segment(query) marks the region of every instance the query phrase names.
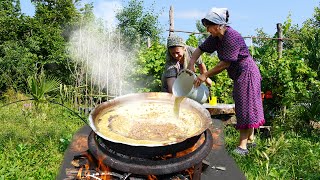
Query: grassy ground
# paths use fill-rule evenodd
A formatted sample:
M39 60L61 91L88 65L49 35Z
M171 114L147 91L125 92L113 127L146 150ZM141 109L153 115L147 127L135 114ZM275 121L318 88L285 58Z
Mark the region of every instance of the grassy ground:
M278 129L271 131L272 137L267 138L263 136L257 136L256 141L258 145L256 148L250 149L249 155L244 158L232 153L232 151L238 143L238 133L233 126L230 126L225 127L226 139L226 146L228 151L234 158L241 169L249 180L274 179L285 179L283 180L292 179L315 180L320 179L320 145L319 136L315 134L311 136L305 136L302 134L298 134L292 131L282 131Z
M55 179L56 176L63 158L63 154L72 136L84 123L72 115L67 111L56 105L49 105L43 106L40 112L36 112L33 107L28 107L27 102L15 104L0 108L0 121L1 125L0 138L0 179Z
M77 117L71 114L66 109L59 106L50 104L42 106L41 110L37 112L33 106L29 107L28 102L24 102L0 108L0 121L1 125L0 138L0 179L55 179L59 170L63 158L63 154L72 136L84 123ZM231 126L225 126L226 148L232 155L248 179L320 179L320 144L318 135L310 136L306 136L289 131L282 131L279 129L272 134L272 138L257 138L258 147L254 149L250 150L250 155L246 157L239 157L231 153L237 143L238 137L238 132Z

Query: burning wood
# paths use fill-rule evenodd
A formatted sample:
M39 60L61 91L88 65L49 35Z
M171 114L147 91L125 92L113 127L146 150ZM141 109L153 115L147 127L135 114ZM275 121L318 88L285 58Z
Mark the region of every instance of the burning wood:
M132 174L130 173L126 173L122 175L118 173L114 172L106 171L86 170L76 169L67 168L69 169L66 169L66 174L68 178L76 179L78 180L95 178L96 179L111 179L111 177L117 177L117 178L125 180L126 179Z
M102 146L103 141L98 141L92 133L88 139L88 145L89 149L73 157L71 164L75 167L66 169L66 175L67 179L74 179L81 180L86 179L112 180L116 179L127 180L199 180L203 169L207 165L203 166L202 164L205 156L201 156L211 149L212 137L210 131L208 130L209 133L204 133L192 147L183 150L178 152L171 152L167 155L144 158L127 155L121 157L121 153L108 151L106 147ZM194 164L190 164L189 160L196 161Z

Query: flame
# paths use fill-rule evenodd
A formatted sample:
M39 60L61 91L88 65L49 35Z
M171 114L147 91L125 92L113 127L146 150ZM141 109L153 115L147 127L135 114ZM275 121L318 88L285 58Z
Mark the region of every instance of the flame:
M76 179L91 179L90 176L94 176L97 177L102 180L111 180L111 175L107 174L111 172L111 169L103 163L102 159L96 160L92 157L93 156L86 152L81 155L86 158L87 158L88 162L81 167L80 167L76 177ZM96 164L95 168L90 166L94 165L95 164ZM91 170L95 169L94 170L94 171ZM93 172L95 173L92 173Z
M183 151L181 151L177 153L176 152L176 157L181 157L186 155L194 151L199 147L200 147L200 145L204 142L205 138L203 135L199 138L199 139L195 145Z
M192 167L186 170L186 171L190 178L190 180L192 180L194 172L194 167Z
M158 178L154 175L148 175L147 180L158 180Z
M111 168L103 163L103 159L97 159L93 157L90 153L86 152L82 154L83 155L81 156L87 158L87 163L80 168L77 174L77 179L92 179L93 176L98 178L102 180L109 180L113 179L111 174L113 173ZM189 148L185 150L178 152L174 154L168 154L160 157L158 158L164 160L168 159L173 158L178 158L186 155L194 151L202 145L205 140L205 136L203 134L199 139L196 144ZM194 167L191 167L183 171L179 174L187 175L192 179L194 172ZM146 180L158 180L158 177L155 175L148 175ZM213 135L215 139L218 136L214 135Z
M84 168L81 167L78 172L77 176L76 177L77 179L81 179L82 175L81 177L82 169Z
M103 162L102 159L99 159L98 162L98 167L96 169L99 173L99 170L103 172L111 172L111 171L110 167L106 166ZM107 174L103 175L100 177L100 179L105 180L111 180L111 176Z

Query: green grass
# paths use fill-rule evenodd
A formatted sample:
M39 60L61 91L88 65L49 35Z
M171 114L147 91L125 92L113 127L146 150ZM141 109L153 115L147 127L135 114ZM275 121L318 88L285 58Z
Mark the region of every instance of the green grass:
M1 125L0 138L0 179L55 179L59 170L59 168L63 159L63 155L72 136L84 123L79 119L75 117L63 108L56 105L43 105L40 112L36 112L33 107L32 109L22 107L24 103L19 103L0 108L0 121Z
M229 153L233 156L241 170L245 173L245 175L249 180L254 179L254 180L267 179L285 179L283 180L292 179L315 180L320 179L320 147L319 136L308 136L308 137L300 135L292 131L287 131L281 132L280 130L274 131L277 133L272 133L272 138L257 137L256 141L258 145L256 148L250 150L249 156L241 157L232 153L232 151L238 143L238 132L231 126L225 127L226 141L226 146Z

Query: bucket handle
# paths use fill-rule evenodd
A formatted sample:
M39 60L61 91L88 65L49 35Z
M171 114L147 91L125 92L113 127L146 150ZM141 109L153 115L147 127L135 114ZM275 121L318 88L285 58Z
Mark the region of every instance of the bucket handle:
M178 74L178 76L182 73L184 72L190 75L190 76L194 76L195 75L194 72L188 69L182 69Z

